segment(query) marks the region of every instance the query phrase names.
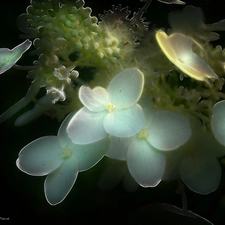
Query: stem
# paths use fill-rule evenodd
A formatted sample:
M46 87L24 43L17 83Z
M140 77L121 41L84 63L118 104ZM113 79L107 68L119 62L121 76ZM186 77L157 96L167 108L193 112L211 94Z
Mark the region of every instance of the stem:
M181 195L182 201L182 210L184 211L188 211L187 204L187 199L185 191L185 186L182 181L182 180L179 179L178 182L178 189Z
M14 67L13 68L21 70L31 70L35 68L35 66L21 66L16 64L12 66Z

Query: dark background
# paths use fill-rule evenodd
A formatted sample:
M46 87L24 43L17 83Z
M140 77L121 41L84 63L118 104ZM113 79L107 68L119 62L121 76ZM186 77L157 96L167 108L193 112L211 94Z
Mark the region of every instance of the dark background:
M13 123L17 117L31 106L29 104L28 107L0 125L1 144L0 151L0 168L1 172L0 183L1 187L0 196L0 220L10 220L13 224L24 223L36 223L59 222L77 224L157 224L165 223L168 224L185 224L186 218L181 223L177 221L182 218L174 214L170 215L159 210L154 211L152 207L143 208L154 203L167 203L176 205L181 208L181 200L180 195L175 193L176 189L176 182L172 182L168 184L163 182L157 187L153 189L149 188L148 189L140 188L134 193L129 193L124 190L121 184L112 190L106 192L99 189L96 184L100 175L104 170L106 159L104 159L96 166L92 169L86 172L80 173L77 181L74 187L65 200L60 204L56 206L50 206L45 199L43 189L43 185L45 177L35 177L29 176L21 172L16 166L15 162L18 156L19 151L27 144L39 137L47 135L56 135L58 128L60 124L56 121L44 116L25 126L21 127L14 127ZM221 185L217 191L207 196L202 196L194 193L186 189L189 209L213 222L216 225L220 225L225 224L225 182L222 180ZM5 47L11 49L23 41L19 37L20 32L17 27L16 22L17 17L22 13L24 13L26 8L29 4L29 0L10 1L1 1L0 12L1 23L0 40L0 48ZM30 85L30 80L26 79L26 72L11 69L0 76L0 114L24 96ZM167 19L167 15L170 11L183 8L183 6L162 4L154 0L146 15L147 19L151 21L159 27L168 27ZM211 0L211 1L202 0L186 1L186 3L201 7L204 11L206 19L206 23L211 23L216 22L225 18L224 13L221 9L224 1ZM85 4L93 9L92 15L96 16L106 10L110 9L112 4L116 5L120 3L124 6L128 5L132 11L135 11L144 4L137 0L131 1L127 1L111 0L103 2L100 0L95 1L87 0ZM26 55L18 62L22 65L30 65L34 59ZM224 48L225 44L224 33L221 32L222 38L219 42ZM193 220L187 224L202 224ZM146 211L144 215L139 214L141 209Z

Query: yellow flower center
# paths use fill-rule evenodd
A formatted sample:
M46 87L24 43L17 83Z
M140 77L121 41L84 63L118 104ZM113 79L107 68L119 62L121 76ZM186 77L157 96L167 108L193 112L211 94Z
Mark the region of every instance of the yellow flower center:
M106 109L108 112L112 112L115 108L115 105L110 102L106 105Z
M66 147L62 149L62 158L65 158L63 159L68 158L72 155L72 150L67 146Z
M138 138L140 139L144 139L148 137L149 135L148 131L146 129L142 129L137 135Z

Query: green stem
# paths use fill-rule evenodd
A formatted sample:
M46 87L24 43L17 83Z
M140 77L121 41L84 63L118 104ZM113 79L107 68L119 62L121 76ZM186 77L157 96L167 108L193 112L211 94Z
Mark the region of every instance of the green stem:
M35 68L35 66L21 66L16 64L12 66L14 67L13 68L21 70L31 70Z

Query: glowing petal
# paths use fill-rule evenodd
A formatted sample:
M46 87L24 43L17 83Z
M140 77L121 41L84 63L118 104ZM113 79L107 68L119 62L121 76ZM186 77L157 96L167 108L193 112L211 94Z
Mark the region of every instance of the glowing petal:
M143 112L141 107L137 104L136 105L128 109L126 109L116 110L111 113L108 113L104 121L104 127L107 133L108 133L116 137L129 137L133 136L139 132L143 128L145 124L145 120Z
M117 74L111 81L107 89L109 93L110 97L110 102L117 106L115 107L123 108L127 108L133 105L137 102L141 95L143 90L144 80L144 76L142 72L136 68L129 68L131 69L126 69Z
M109 148L106 154L109 158L119 160L126 160L127 158L127 154L128 148L130 144L131 140L131 138L120 138L112 136L111 137L111 143Z
M44 189L46 198L49 203L49 204L54 205L58 204L63 201L68 194L72 188L77 178L78 173L77 164L73 157L71 157L63 162L63 163L58 169L54 171L50 174L47 177L44 184Z
M81 86L79 90L79 98L86 108L87 108L91 111L95 112L99 112L105 110L105 107L109 100L109 95L105 88L99 87L95 87L95 88L91 90L89 87L85 86Z
M208 77L210 79L216 79L218 78L214 71L212 69L207 63L206 61L192 51L192 46L195 42L199 47L199 44L197 43L192 39L180 33L174 33L169 36L164 32L165 31L160 30L156 32L156 38L159 45L161 49L170 61L174 64L182 71L187 75L197 80L202 81L207 81Z
M96 113L90 111L84 107L81 109L73 116L68 125L66 131L74 144L87 144L95 142L105 138L107 134L104 129L103 125L103 121L106 115L106 111L104 112L100 112Z
M105 154L108 148L110 143L108 138L106 138L102 140L91 144L85 145L76 145L76 149L75 147L74 152L75 157L78 162L78 168L79 172L82 171L84 171L91 168L99 162Z
M191 135L191 130L189 120L184 116L174 112L168 111L157 111L157 112L153 114L152 122L151 123L148 129L149 131L149 135L147 138L150 144L156 148L156 149L163 150L172 150L177 148L184 144L190 139Z
M29 49L32 43L30 40L27 40L17 46L11 50L6 48L0 48L0 74L4 73L6 71L12 67L21 57L23 53Z
M213 110L211 121L212 130L214 135L218 142L222 144L223 145L225 145L225 100L219 102L214 105Z
M193 191L200 194L208 194L214 191L218 188L221 178L221 167L217 159L215 158L210 157L206 157L202 156L197 158L197 157L194 158L188 157L183 160L180 166L180 175L184 183Z
M158 185L161 180L162 179L165 167L165 157L162 153L155 150L151 147L149 143L144 140L140 141L136 140L131 143L131 144L128 150L127 159L128 168L130 172L133 177L141 186L146 187L154 187Z
M60 152L61 150L58 143L57 137L53 136L47 136L38 139L32 142L26 146L20 151L19 156L16 162L17 167L22 171L30 175L39 176L47 175L48 174L60 166L63 161L63 160L60 156Z

